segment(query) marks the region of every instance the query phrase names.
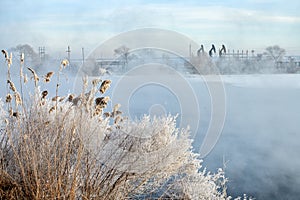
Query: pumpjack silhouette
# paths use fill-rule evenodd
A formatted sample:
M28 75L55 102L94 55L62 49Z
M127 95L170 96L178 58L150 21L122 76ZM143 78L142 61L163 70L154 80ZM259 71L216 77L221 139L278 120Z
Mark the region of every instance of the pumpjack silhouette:
M214 51L215 54L216 52L216 50L214 44L212 44L212 47L209 51L209 56L212 57Z
M221 49L219 50L219 54L220 58L223 54L226 54L226 48L224 44L223 44Z
M212 44L212 46L208 53L211 58L213 55L214 54L216 54L216 49L214 44ZM224 44L223 44L221 48L220 50L219 48L219 57L220 57L225 54L226 54L226 48ZM197 56L199 57L203 54L205 53L204 48L204 47L205 46L201 45L199 50L197 52Z
M204 53L204 46L202 44L200 48L197 52L197 53L198 58L201 54L202 53Z

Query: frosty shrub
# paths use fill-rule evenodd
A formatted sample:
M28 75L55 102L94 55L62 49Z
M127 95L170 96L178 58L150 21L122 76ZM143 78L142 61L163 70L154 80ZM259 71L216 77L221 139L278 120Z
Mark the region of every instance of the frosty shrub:
M215 175L200 169L202 163L193 152L188 130L180 130L176 128L175 118L171 116L156 118L144 117L139 121L130 121L121 115L118 103L111 112L103 112L110 98L102 95L108 88L111 82L107 80L103 81L96 79L89 84L87 80L83 81L83 92L78 95L70 95L65 98L57 96L59 87L59 74L68 64L67 60L62 62L58 72L54 73L49 72L44 76L45 82L49 82L52 75L57 77L56 97L48 97L48 91L40 91L38 83L42 80L30 67L28 72L32 75L35 86L33 94L26 105L23 101L25 97L14 85L9 74L10 67L9 56L7 56L8 69L6 101L0 101L1 130L0 135L0 199L159 199L230 199L226 193L226 179L221 168ZM21 59L20 81L23 85L24 78Z

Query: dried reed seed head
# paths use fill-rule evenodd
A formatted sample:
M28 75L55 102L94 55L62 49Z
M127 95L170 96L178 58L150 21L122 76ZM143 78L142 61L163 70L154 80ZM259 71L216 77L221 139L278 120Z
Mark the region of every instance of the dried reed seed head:
M27 140L28 138L28 134L24 134L23 136L24 140Z
M95 99L96 106L97 105L101 105L99 106L105 105L105 107L110 99L110 97L106 96L104 97L99 97Z
M96 110L93 115L94 116L100 115L102 112L102 110Z
M98 105L99 105L104 97L100 97L95 99L95 104Z
M106 108L107 104L108 103L104 103L96 106L101 107L101 109L102 109Z
M68 64L69 66L69 61L67 59L63 59L65 60L62 60L61 65L65 68Z
M5 50L1 50L1 51L4 55L6 60L8 59L8 52Z
M52 111L56 110L56 106L52 106L49 111L49 113L54 112Z
M7 127L9 125L9 121L6 117L4 121L6 125Z
M101 82L103 81L100 79L95 79L93 80L92 81L92 85L95 87L96 86Z
M33 78L35 82L38 82L39 80L39 78L34 70L28 67L26 68L33 74Z
M7 94L6 97L6 103L10 103L12 99L12 95L11 94Z
M35 82L38 82L39 80L39 78L35 73L34 77L33 77Z
M35 71L29 67L26 68L34 75L35 73Z
M15 97L16 105L22 105L22 101L21 96L18 92L15 92L14 95Z
M13 109L11 107L8 112L9 112L9 116L12 117L13 115Z
M46 90L42 92L42 99L44 99L48 94L48 90L47 92Z
M118 111L121 106L121 104L117 103L119 104L115 104L113 110L114 113Z
M103 110L102 106L98 105L96 105L94 113L94 115L100 115L101 114Z
M61 97L59 100L59 102L61 102L67 97L63 96L65 97Z
M107 118L111 116L109 112L106 112L102 115L105 115L103 116Z
M122 111L119 111L119 110L115 112L115 116L123 114L122 113Z
M75 96L74 94L70 94L68 97L68 101L72 102Z
M101 85L99 91L100 89L100 91L102 94L105 93L106 90L110 87L111 81L112 80L104 80Z
M92 94L92 91L88 91L90 92L86 92L84 95L87 101L91 96Z
M59 97L60 96L56 96L52 98L52 101L57 101Z
M107 104L108 101L110 101L110 97L108 96L106 96L105 95L104 100Z
M114 121L114 124L118 124L123 121L122 117L121 116L117 116Z
M33 74L35 74L35 71L29 67L26 68Z
M46 77L50 77L49 78L55 73L51 71L52 72L48 72L46 75Z
M20 59L21 63L24 63L24 53L21 53L20 55Z
M121 110L120 112L119 109L121 106L120 104L116 104L113 109L111 117L112 115L113 119L115 117L122 114Z
M83 82L83 85L86 89L88 86L88 78L86 77L84 77L82 78Z
M50 82L50 79L54 73L55 72L48 72L44 77L44 82Z
M16 92L17 91L15 86L13 82L9 80L7 80L7 82L10 86L10 89L14 92Z
M37 82L41 79L37 76L34 76L33 78L35 82Z
M13 115L11 116L18 118L19 118L19 114L20 116L19 112L13 112Z
M82 98L80 97L75 97L77 98L73 98L71 102L75 105L78 105Z

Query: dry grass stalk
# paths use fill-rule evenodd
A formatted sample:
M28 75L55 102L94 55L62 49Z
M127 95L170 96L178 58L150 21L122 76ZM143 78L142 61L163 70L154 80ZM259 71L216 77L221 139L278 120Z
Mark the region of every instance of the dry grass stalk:
M22 100L21 95L17 92L14 93L16 103L17 107L19 105L22 105Z
M95 87L101 82L103 81L100 79L93 79L92 81L92 85Z
M12 53L10 53L10 57L7 59L7 63L9 67L12 65Z
M111 116L114 117L123 113L120 111L119 112L119 108L121 107L121 104L115 104L115 107L114 105L113 110Z
M39 78L34 70L28 67L26 68L32 73L35 84L36 87L39 80Z
M28 81L28 78L26 73L24 76L24 83L25 85Z

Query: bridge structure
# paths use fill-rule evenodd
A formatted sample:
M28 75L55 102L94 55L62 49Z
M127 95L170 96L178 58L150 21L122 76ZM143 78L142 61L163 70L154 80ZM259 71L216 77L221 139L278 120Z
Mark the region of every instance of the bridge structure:
M134 67L142 64L146 64L148 62L137 59L127 62L123 59L112 58L98 58L90 61L89 63L87 58L86 60L80 59L71 59L70 63L75 65L80 66L85 63L86 67L92 67L96 69L105 69L112 72L117 73L124 73ZM188 73L195 74L199 73L199 68L196 68L195 65L197 66L197 62L201 62L201 55L197 54L198 55L191 55L186 57L172 56L168 56L166 57L162 56L150 57L152 58L147 60L153 63L158 63L167 65L174 68L179 71L190 72ZM204 58L208 60L213 64L219 64L223 62L227 63L234 62L243 63L241 62L255 63L259 62L263 59L264 55L260 54L254 55L254 51L244 50L228 50L220 56L216 54L211 57L207 56ZM285 56L279 61L275 62L274 66L279 72L296 73L300 72L300 56ZM208 68L210 67L207 61L206 64L199 66ZM87 66L88 63L94 65L92 66ZM192 62L196 60L196 63Z

